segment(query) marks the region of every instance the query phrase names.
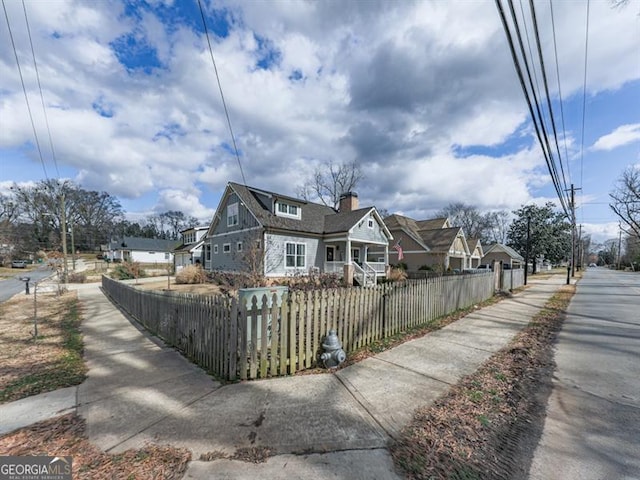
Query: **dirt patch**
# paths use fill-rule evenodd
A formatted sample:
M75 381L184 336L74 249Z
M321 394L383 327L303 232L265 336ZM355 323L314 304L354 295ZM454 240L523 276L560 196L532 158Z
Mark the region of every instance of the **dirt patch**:
M82 340L79 332L80 312L76 292L69 292L61 296L53 294L38 294L37 299L37 325L38 337L34 338L35 327L34 318L34 295L18 295L0 305L0 403L17 400L29 396L81 383L85 377L86 369L82 356Z
M505 348L493 356L475 373L465 378L431 406L417 411L412 422L390 449L396 464L402 468L410 479L513 479L526 478L544 423L546 403L551 390L551 381L555 367L553 346L564 319L566 308L575 290L575 286L564 286L545 306L526 328Z
M73 479L109 480L114 479L144 479L167 480L183 478L182 477L192 456L188 450L165 446L149 445L137 450L128 450L120 454L108 454L101 451L87 440L85 433L85 421L74 414L69 414L23 428L0 437L0 455L31 455L72 456Z
M172 280L170 283L170 291L181 293L186 293L202 295L217 295L222 293L219 286L210 283L196 284L177 284ZM132 286L144 290L158 290L163 291L167 290L168 284L167 280L165 277L164 280L160 280L151 282L140 283Z

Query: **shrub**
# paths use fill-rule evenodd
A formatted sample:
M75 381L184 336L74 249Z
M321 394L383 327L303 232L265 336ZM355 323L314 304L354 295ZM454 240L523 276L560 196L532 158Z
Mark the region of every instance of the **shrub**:
M431 266L427 265L423 265L419 267L418 270L423 271L431 271L433 270Z
M175 279L175 283L180 284L198 284L205 283L207 279L207 276L202 267L198 265L190 265L185 267L177 273Z
M404 262L400 262L394 266L396 269L400 269L404 271L407 271L408 269L408 265Z
M276 281L274 284L288 286L291 291L309 291L317 289L336 288L341 287L343 282L341 277L335 274L325 273L313 273L315 274L306 275L298 274Z
M402 281L406 280L407 276L406 270L401 268L393 267L390 270L388 277L387 276L388 281Z
M68 282L73 283L85 283L87 279L86 274L83 272L74 272L68 274Z
M123 280L138 278L144 277L146 275L144 270L143 270L138 262L126 262L117 264L115 268L111 274L111 277L116 279Z

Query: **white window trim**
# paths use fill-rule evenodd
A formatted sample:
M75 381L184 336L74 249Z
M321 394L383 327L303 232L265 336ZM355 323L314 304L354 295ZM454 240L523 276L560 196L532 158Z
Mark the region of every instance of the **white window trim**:
M306 268L307 262L307 246L306 242L284 242L284 265L285 269L291 270L302 269ZM292 266L287 266L287 245L290 244L295 245L295 252L294 256L296 265ZM298 256L297 252L297 248L300 244L304 246L304 265L301 266L297 265Z
M369 218L368 221L368 228L373 229L375 225L375 223L373 218Z
M243 248L243 244L242 241L238 241L236 245L237 252L242 252Z
M275 211L277 216L285 217L290 218L301 219L301 212L302 208L298 205L289 204L284 202L276 202ZM288 212L292 206L297 208L297 214L292 214ZM287 205L287 213L280 211L280 205Z
M240 203L236 202L227 205L227 225L228 227L233 226L237 226L239 223L239 204ZM235 207L236 213L235 211L235 215L229 213L232 207ZM232 220L235 216L235 222L232 222Z
M226 243L224 244L223 245L223 253L227 254L231 253L231 245L230 243Z
M213 252L214 254L218 254L218 244L215 244L213 247Z

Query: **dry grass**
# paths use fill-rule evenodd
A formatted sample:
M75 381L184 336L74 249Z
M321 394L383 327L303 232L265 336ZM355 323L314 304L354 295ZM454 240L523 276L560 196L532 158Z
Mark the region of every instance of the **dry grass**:
M505 348L493 356L475 373L466 377L433 405L417 411L412 422L403 432L401 437L392 447L392 454L395 461L411 479L491 479L516 478L527 473L527 457L519 460L518 455L530 455L533 449L524 445L544 418L545 399L541 399L540 390L548 389L553 371L553 345L564 318L566 308L575 290L575 285L562 287L523 331Z
M74 414L68 414L21 429L0 437L0 455L32 455L71 456L73 460L73 479L107 480L118 479L144 479L167 480L182 478L192 454L187 450L167 446L149 445L137 450L128 450L120 454L108 454L101 451L86 439L84 420Z
M177 284L173 281L170 282L170 290L174 292L195 294L200 295L216 295L222 293L222 292L219 286L212 284ZM167 290L168 283L166 277L165 279L152 282L146 282L135 285L135 287L144 290Z
M69 292L59 297L54 294L37 295L38 338L34 340L34 296L19 294L0 305L0 403L12 401L29 396L81 383L85 379L86 368L82 359L82 341L79 333L80 313L76 292Z
M207 278L206 274L202 267L198 265L188 265L181 270L176 274L175 279L176 284L201 284L206 282Z

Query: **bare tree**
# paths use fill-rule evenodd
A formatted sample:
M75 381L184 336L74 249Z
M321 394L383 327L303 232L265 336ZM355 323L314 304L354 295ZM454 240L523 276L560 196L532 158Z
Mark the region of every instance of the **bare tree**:
M310 179L298 188L298 193L304 200L318 200L325 205L335 208L338 206L341 195L347 192L354 191L360 181L364 179L364 174L355 162L337 164L332 161L328 161L314 171Z
M609 206L619 218L623 221L627 228L624 230L627 234L640 237L640 168L632 167L628 167L622 174L617 183L616 187L610 194L612 201Z

